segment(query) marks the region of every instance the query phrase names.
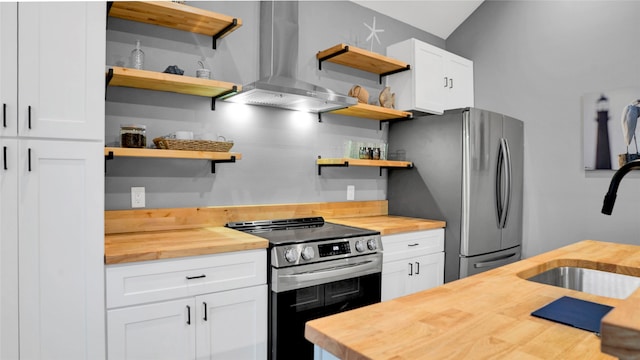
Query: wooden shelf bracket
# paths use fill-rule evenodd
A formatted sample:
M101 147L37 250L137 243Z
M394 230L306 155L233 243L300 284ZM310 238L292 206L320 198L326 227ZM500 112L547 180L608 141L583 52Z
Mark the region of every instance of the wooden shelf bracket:
M216 99L223 99L238 92L237 86L235 84L231 89L216 96L212 97L211 108L212 111L215 111L215 105Z
M232 22L224 28L217 33L212 36L212 47L215 51L217 48L217 40L219 39L236 27L238 23L238 19L237 18L233 18Z
M398 69L383 73L379 75L379 83L382 84L382 81L383 77L401 72L410 70L410 66L409 64L404 68Z
M216 173L215 168L216 163L234 163L236 162L236 158L235 156L231 156L230 159L226 160L211 160L211 173L214 174Z
M319 69L321 72L322 68L322 62L330 59L348 52L349 50L349 46L347 45L342 49L338 51L318 59L319 63Z
M318 164L318 176L321 176L322 168L325 167L349 167L349 162L347 161L342 162L344 163L338 164ZM318 160L319 159L322 157L318 156Z

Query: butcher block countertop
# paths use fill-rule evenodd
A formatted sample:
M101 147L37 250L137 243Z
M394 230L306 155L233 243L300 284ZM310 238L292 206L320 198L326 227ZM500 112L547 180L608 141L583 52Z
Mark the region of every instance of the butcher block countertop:
M105 264L111 264L199 255L266 248L268 247L268 240L224 227L207 227L201 228L114 234L105 235Z
M614 359L601 351L601 338L589 332L531 316L531 312L563 296L568 296L613 306L613 310L603 319L602 334L603 351L617 356L635 354L626 358L640 358L640 326L637 322L640 309L640 288L627 299L615 299L533 282L523 279L552 268L562 266L576 266L640 276L640 246L627 245L586 240L473 276L418 293L307 322L305 332L305 338L344 360L361 359L560 359Z
M432 220L386 215L382 216L369 216L345 218L339 218L335 219L329 217L325 218L325 221L344 225L357 227L380 231L381 235L388 235L400 233L443 228L446 226L446 222L438 220Z
M317 216L323 216L327 221L379 231L384 235L403 232L441 228L447 225L442 221L410 218L387 215L387 201L374 201L259 205L195 208L181 208L105 211L105 264L113 264L219 253L264 248L268 248L268 241L262 238L223 227L227 222Z

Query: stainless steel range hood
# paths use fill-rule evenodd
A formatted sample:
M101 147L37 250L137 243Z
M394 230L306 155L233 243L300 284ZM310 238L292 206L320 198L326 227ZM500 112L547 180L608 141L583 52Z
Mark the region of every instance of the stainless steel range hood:
M355 105L358 99L337 93L329 89L296 79L298 59L298 1L260 1L260 69L261 79L255 82L243 86L243 92L226 99L226 101L317 113L329 111Z

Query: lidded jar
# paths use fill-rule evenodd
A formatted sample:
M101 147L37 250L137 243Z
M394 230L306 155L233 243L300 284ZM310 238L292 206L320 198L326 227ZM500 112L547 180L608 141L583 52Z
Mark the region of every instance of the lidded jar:
M120 146L124 148L146 148L146 125L121 125L120 130Z

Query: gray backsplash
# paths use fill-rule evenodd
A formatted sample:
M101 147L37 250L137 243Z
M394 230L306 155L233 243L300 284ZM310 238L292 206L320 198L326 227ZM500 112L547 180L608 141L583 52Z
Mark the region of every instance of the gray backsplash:
M107 90L105 140L108 147L117 143L120 124L143 124L147 126L147 140L181 130L187 130L209 138L223 136L236 143L231 151L240 152L243 158L234 164L218 164L213 175L210 161L136 158L116 158L106 163L105 208L109 210L130 208L130 187L143 185L146 189L146 207L151 208L336 201L345 201L347 185L355 185L355 200L386 200L386 169L380 176L377 168L325 168L319 177L315 163L316 157L342 157L344 142L350 139L372 143L387 142L387 124L380 130L378 121L328 114L322 115L322 122L313 114L216 101L215 111L211 111L211 100L203 97L110 86ZM214 79L241 84L252 82L258 78L259 1L220 2L197 2L190 5L241 18L244 25L218 42L217 50L213 50L210 37L156 26L109 18L107 34L107 65L129 66L128 57L138 38L145 53L145 70L162 71L169 65L176 65L185 70L185 76L194 76L200 59L210 68ZM382 44L374 44L374 52L385 54L386 46L413 36L439 46L445 45L443 40L400 22L347 1L313 2L300 2L299 78L346 94L352 85L359 84L368 89L373 102L382 88L376 75L329 63L320 71L314 54L342 42L368 49L369 45L363 41L369 33L363 23L370 23L374 15L378 27L386 30L379 35Z

